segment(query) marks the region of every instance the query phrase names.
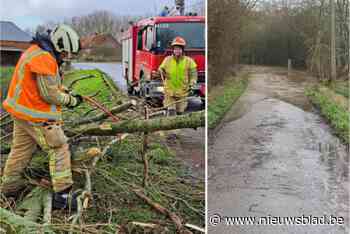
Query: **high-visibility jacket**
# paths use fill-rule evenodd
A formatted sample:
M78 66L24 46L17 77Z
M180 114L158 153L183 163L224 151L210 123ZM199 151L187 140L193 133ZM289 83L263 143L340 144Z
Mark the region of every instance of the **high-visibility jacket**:
M7 97L3 103L3 106L10 114L19 119L34 122L42 122L50 120L58 121L62 119L61 110L60 106L45 102L41 96L37 85L36 74L39 74L54 77L61 83L61 79L59 75L58 66L55 58L49 53L43 50L38 45L32 45L22 54L16 66L9 88Z
M187 56L183 56L177 61L174 56L167 56L163 61L159 68L165 70L166 74L166 78L164 86L165 91L165 95L178 97L187 96L189 90L189 86L195 84L197 80L197 65L193 59Z

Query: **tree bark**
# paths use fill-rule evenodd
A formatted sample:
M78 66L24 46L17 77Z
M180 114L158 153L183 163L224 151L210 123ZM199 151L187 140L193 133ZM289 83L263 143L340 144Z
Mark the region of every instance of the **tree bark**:
M334 0L331 0L331 81L335 81L337 77L336 68L336 41L335 16L335 5Z
M121 133L149 132L153 132L161 130L168 130L186 128L194 128L201 127L205 125L205 114L204 110L199 112L195 112L179 116L164 118L160 118L145 120L126 120L115 123L104 124L100 125L92 124L94 125L86 125L80 128L74 129L74 132L67 132L66 135L69 136L73 136L76 134L82 135L99 136L112 136Z
M104 124L100 125L94 124L81 126L80 128L76 128L71 131L70 132L68 128L65 133L67 137L72 137L76 135L101 136L113 136L119 133L151 132L163 130L167 130L187 128L192 128L203 127L205 124L205 111L198 112L193 112L188 114L172 117L162 118L158 118L146 120L126 120L111 124ZM10 151L10 146L5 145L1 147L1 154L8 154Z

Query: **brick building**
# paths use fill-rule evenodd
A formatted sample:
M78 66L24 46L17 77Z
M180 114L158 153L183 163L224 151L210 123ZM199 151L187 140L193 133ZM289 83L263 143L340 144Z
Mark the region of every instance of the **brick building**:
M22 52L23 51L30 46L31 36L27 33L22 30L17 26L13 23L8 21L0 21L0 64L8 66L16 64Z
M121 61L121 45L112 35L108 34L100 34L94 33L94 34L87 36L81 38L81 43L82 49L79 55L82 60L103 61Z

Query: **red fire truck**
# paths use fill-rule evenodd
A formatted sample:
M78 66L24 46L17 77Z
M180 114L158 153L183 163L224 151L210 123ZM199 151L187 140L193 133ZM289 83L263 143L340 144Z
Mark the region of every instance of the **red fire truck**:
M124 32L122 40L122 57L123 75L127 84L129 94L139 95L148 98L152 98L163 99L163 85L157 73L158 68L165 57L171 54L170 42L177 36L181 36L186 40L187 44L185 54L193 58L197 64L198 80L196 87L194 87L194 94L201 97L204 101L205 93L205 18L201 16L167 16L165 17L155 17L144 19L132 24L128 30Z

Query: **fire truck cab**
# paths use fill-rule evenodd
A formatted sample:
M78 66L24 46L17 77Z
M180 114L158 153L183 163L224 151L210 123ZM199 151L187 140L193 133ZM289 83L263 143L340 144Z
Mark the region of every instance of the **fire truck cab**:
M205 19L201 16L167 16L165 17L154 17L141 20L131 25L129 29L125 32L122 41L122 59L123 75L127 84L129 94L134 94L149 98L156 98L163 99L163 85L157 71L164 58L172 53L170 46L172 40L177 36L183 37L187 43L185 50L185 55L192 57L197 64L198 78L197 86L194 89L194 93L199 96L204 100L205 94Z

